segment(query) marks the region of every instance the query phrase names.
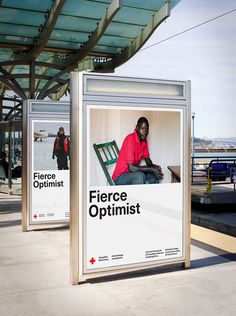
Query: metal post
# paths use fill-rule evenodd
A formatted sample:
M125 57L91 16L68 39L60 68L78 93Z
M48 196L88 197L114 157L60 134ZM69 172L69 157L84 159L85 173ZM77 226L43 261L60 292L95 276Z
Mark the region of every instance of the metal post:
M3 100L0 96L0 122L4 121L3 120ZM4 141L2 140L4 140L3 133L4 133L1 129L0 134L0 152L3 151L4 151L3 145Z
M12 133L13 139L12 147L13 151L12 154L13 164L16 164L15 148L15 131L14 127L12 131L13 135ZM16 104L16 100L17 96L15 94L14 97L14 107L15 109ZM14 109L13 116L13 121L14 119L14 117L15 111Z
M9 121L9 125L8 138L8 161L9 165L8 172L8 184L9 194L13 193L12 192L12 157L11 153L12 147L12 138L13 122L11 121Z
M31 60L30 65L30 78L29 83L30 81L30 86L29 97L32 99L34 99L35 95L35 61Z
M192 183L193 181L193 172L195 168L195 163L194 148L194 124L195 112L192 112L191 116L192 114Z

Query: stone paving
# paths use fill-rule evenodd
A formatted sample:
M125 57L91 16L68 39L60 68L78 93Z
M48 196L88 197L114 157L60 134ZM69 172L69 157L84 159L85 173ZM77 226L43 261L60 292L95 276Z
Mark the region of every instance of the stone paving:
M0 316L35 316L39 315L74 316L138 315L142 316L157 315L162 316L191 315L218 315L222 316L235 315L236 307L236 270L235 255L226 252L194 240L192 241L191 252L192 265L191 269L185 270L178 265L164 267L151 271L91 282L76 286L70 286L69 255L69 229L56 229L36 231L22 233L21 226L20 200L10 196L0 196Z

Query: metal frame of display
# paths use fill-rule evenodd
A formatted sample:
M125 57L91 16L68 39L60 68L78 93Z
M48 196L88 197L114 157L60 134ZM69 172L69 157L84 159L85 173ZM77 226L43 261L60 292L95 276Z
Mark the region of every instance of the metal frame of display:
M53 228L65 226L69 226L69 220L51 221L44 221L40 223L32 223L30 218L32 210L31 209L31 202L32 190L30 186L31 181L32 163L31 159L32 145L32 141L31 120L60 120L69 121L69 102L59 101L51 101L31 100L29 99L24 101L23 106L23 151L22 168L23 172L22 177L22 228L23 232L39 229Z
M190 267L190 227L191 201L190 178L190 153L191 135L190 131L191 121L190 92L191 90L190 81L174 81L134 78L99 75L71 72L71 126L72 143L71 162L71 196L70 200L71 228L70 234L71 270L71 283L74 285L85 281L88 279L134 271L143 270L173 263L182 263L185 268ZM183 237L183 254L182 258L165 259L160 262L156 261L141 263L136 263L123 266L105 268L90 272L86 271L84 264L85 246L84 234L85 216L85 191L87 187L86 172L87 164L86 166L87 152L85 147L86 141L87 126L86 107L90 105L103 105L114 106L118 104L124 106L128 103L130 107L144 106L152 108L155 107L174 109L178 109L182 111L182 125L183 129L182 138L183 147L182 152L183 169L181 173L183 180ZM139 89L142 85L143 89ZM135 88L136 83L138 88Z

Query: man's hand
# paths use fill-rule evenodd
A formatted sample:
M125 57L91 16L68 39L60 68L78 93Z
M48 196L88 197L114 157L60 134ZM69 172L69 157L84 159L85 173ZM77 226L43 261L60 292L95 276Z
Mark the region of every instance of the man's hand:
M141 166L133 164L128 164L128 169L130 172L134 172L141 171L145 173L151 172L152 173L159 179L162 180L164 176L164 175L160 166L158 165L153 164L150 158L145 158L145 159L147 166Z
M152 168L151 166L152 171L157 178L161 180L163 179L164 175L160 166L159 165L155 165L153 164Z

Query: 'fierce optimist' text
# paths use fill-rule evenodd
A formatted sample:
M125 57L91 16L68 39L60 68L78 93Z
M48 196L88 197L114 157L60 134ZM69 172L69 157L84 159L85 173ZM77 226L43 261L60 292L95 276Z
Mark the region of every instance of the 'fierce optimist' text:
M106 216L130 215L139 214L140 214L140 205L139 203L130 205L128 201L126 204L117 206L114 202L118 202L122 201L123 202L127 201L127 194L126 192L120 192L122 193L116 192L100 193L100 191L98 190L91 190L93 191L89 191L89 203L93 203L89 208L89 215L92 217L97 217L101 220ZM109 202L111 203L105 206L107 207L100 207L96 204L102 202Z
M35 172L33 178L33 184L34 188L43 189L41 188L58 187L63 187L64 185L64 181L58 181L55 174L42 174L38 172Z

